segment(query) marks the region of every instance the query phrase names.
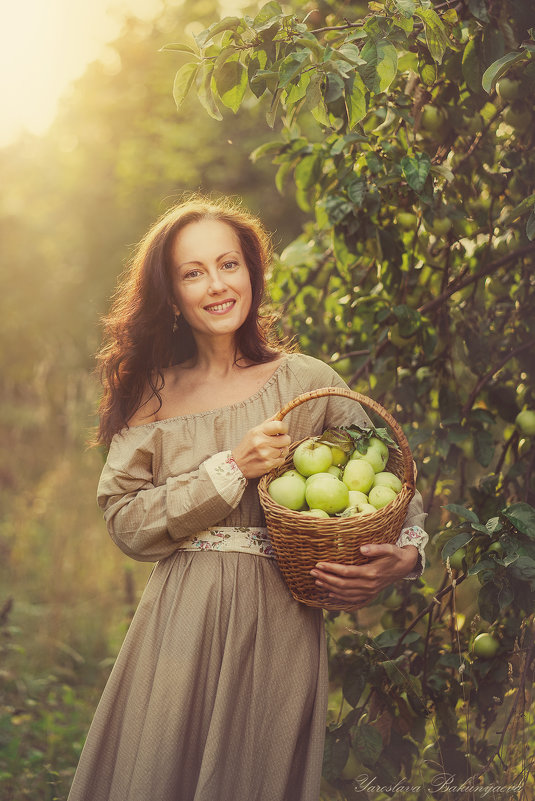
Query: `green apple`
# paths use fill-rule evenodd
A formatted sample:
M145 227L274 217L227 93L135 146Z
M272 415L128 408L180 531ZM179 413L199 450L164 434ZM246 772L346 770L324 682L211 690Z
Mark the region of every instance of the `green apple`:
M374 486L369 493L369 503L377 509L382 509L390 503L397 497L397 492L386 486Z
M359 503L356 508L359 514L371 514L377 511L376 507L369 503Z
M293 476L297 477L304 482L306 482L306 481L305 477L300 474L297 470L293 469L290 469L281 474L281 477L289 476Z
M527 131L530 126L532 121L532 117L530 109L521 102L514 102L513 105L507 107L503 115L504 121L520 133Z
M319 478L326 477L333 477L332 473L325 471L326 472L322 472L314 474L305 479L305 485L307 486Z
M431 105L425 105L422 110L420 125L423 130L432 133L438 133L444 130L447 120L447 115L443 110Z
M380 620L381 626L386 630L394 627L394 620L392 612L388 611L383 613Z
M509 102L518 98L520 93L520 81L515 80L504 77L499 80L496 84L496 91L501 100L505 102Z
M366 494L362 492L354 490L349 490L349 506L357 506L363 503L368 503L368 498Z
M398 590L394 588L391 593L387 596L383 602L384 606L389 609L396 609L400 607L403 602L403 597Z
M385 486L390 488L396 493L400 492L402 488L402 483L400 479L392 473L387 471L381 471L376 474L374 481L374 486Z
M342 470L341 467L339 467L333 464L328 468L327 472L331 474L340 479L342 474Z
M289 509L296 511L302 509L305 505L305 484L300 477L291 475L277 477L268 485L268 493L275 502Z
M356 450L353 455L351 460L362 459L370 463L375 473L383 471L388 461L389 455L388 447L380 440L374 437L372 437L369 442L368 447L365 454L361 454Z
M366 494L372 488L375 476L375 472L369 462L362 459L351 459L345 467L343 475L343 481L349 490L357 490Z
M463 564L466 554L466 549L463 547L461 547L452 554L449 558L450 567L455 570L459 570L463 569Z
M305 490L306 502L311 509L321 509L330 514L335 514L343 511L348 505L349 494L347 486L341 481L334 476L331 475L319 478L314 481L309 483Z
M488 633L481 633L476 636L473 643L473 653L480 658L491 658L496 655L500 648L500 642Z
M452 220L448 217L434 217L431 227L432 232L438 237L445 236L450 230L452 226Z
M328 445L321 443L314 439L308 439L297 446L294 452L293 457L294 466L303 476L307 477L320 472L326 472L332 464L332 458L331 449Z
M328 518L331 516L327 512L322 509L308 509L310 510L305 510L300 513L304 515L320 518Z
M336 446L330 446L331 449L332 463L335 466L341 467L345 465L349 459L349 454Z
M416 226L418 221L418 217L414 213L401 211L396 214L396 220L400 227L405 230L413 230Z
M403 348L408 346L408 345L416 343L418 337L414 334L407 337L400 334L399 328L399 324L395 323L390 329L388 335L389 339L395 347L399 348Z
M521 434L525 436L535 436L535 411L530 409L524 409L515 417L515 423Z

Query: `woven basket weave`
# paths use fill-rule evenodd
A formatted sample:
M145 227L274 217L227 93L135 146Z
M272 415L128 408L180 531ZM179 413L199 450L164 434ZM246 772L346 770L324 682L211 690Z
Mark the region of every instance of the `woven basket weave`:
M276 503L268 493L269 483L293 466L293 453L301 441L293 443L284 464L262 477L258 487L260 501L264 511L269 536L282 574L294 598L309 606L331 609L344 609L344 605L332 601L327 590L318 588L309 572L320 561L352 565L365 563L369 560L360 553L360 546L369 543L395 543L399 537L409 504L416 491L412 455L406 438L400 426L384 408L370 398L345 388L327 387L298 396L278 413L274 419L281 420L293 409L305 402L330 395L345 397L357 402L378 414L388 426L400 450L389 448L389 458L385 469L395 474L402 482L402 490L390 504L374 513L344 518L317 518L300 514Z

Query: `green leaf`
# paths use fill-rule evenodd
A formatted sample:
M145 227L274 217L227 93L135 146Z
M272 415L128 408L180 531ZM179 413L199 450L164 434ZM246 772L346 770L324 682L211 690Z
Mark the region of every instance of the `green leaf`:
M380 649L388 648L396 645L401 636L404 634L404 630L399 628L392 628L380 633L373 641L378 647ZM420 635L416 632L412 631L404 639L404 644L409 644L415 642L420 639Z
M520 502L508 507L502 511L502 515L520 532L535 540L535 509L527 503Z
M366 93L366 87L359 73L355 71L349 93L346 93L346 104L349 127L351 129L355 127L365 116L367 112Z
M424 24L426 39L430 54L435 62L440 64L446 51L450 46L446 30L439 16L434 10L418 8L414 14L422 19Z
M431 166L431 159L427 153L418 153L413 156L405 156L401 161L401 165L402 171L410 187L419 194L423 191Z
M509 70L509 68L519 61L523 60L527 57L525 52L510 52L492 63L484 72L482 78L482 85L484 90L490 94L493 90L497 81Z
M362 207L366 195L367 183L361 179L356 179L350 183L347 188L347 192L348 196L354 205L358 208Z
M441 553L441 558L445 563L447 558L452 556L455 552L472 540L473 535L467 532L462 532L452 537L444 546Z
M195 49L188 45L180 43L170 43L161 47L159 52L167 51L171 51L182 52L198 56L198 53Z
M236 113L242 102L247 85L247 74L244 66L240 63L238 54L236 53L229 58L219 67L215 70L214 74L215 82L220 99L224 105Z
M205 62L201 65L200 78L200 83L198 87L198 94L199 100L209 115L217 120L221 120L223 117L214 99L211 84L213 76L214 66L212 62Z
M281 7L278 2L272 0L262 7L254 19L253 26L256 31L262 31L269 27L283 17L283 12Z
M209 28L203 31L194 38L197 44L202 48L219 33L230 30L235 30L240 26L241 22L240 18L236 17L226 17L221 20L210 25Z
M508 225L518 219L530 210L535 207L535 193L534 193L525 198L515 207L509 212L503 220L503 225Z
M337 780L347 761L349 750L349 744L347 736L340 736L339 731L331 731L327 730L324 750L322 774L329 781Z
M483 64L483 57L481 45L479 39L472 39L467 44L464 50L462 60L462 71L467 85L470 90L476 94L480 92L482 83L483 71L482 62Z
M347 666L344 674L342 687L344 697L352 707L356 707L360 697L366 685L370 667L368 659L360 655L356 655Z
M442 507L451 512L460 518L469 522L478 523L479 519L475 512L457 504L447 504Z
M493 437L491 433L485 429L481 429L474 432L474 455L477 460L482 466L487 467L490 463L494 455L495 445Z
M527 221L526 226L526 235L529 241L533 241L535 238L535 208L531 213Z
M282 89L301 72L305 63L310 60L311 51L307 48L292 53L284 59L280 65L279 72L279 85Z
M267 155L275 155L279 154L281 150L284 146L284 142L280 141L273 142L269 142L265 143L252 151L249 157L254 164L261 158Z
M375 728L368 724L361 724L353 729L353 748L357 756L366 767L373 767L377 761L382 751L382 738L380 732Z
M175 76L173 88L173 96L178 110L187 95L196 76L199 68L198 64L193 61L182 66L177 72Z
M404 16L409 17L413 16L416 8L416 4L415 0L393 0L396 7Z
M490 623L494 622L499 613L498 596L497 587L493 581L489 581L482 586L478 595L478 603L481 616Z
M397 49L386 39L380 39L378 40L371 40L366 43L362 49L361 56L366 63L359 67L359 72L367 88L376 94L387 91L387 90L397 74Z

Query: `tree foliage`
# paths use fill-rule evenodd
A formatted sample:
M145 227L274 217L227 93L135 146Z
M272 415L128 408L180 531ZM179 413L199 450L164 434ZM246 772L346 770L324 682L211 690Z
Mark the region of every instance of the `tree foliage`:
M173 90L178 107L193 92L211 117L225 121L230 110L263 106L273 138L251 153L252 162L268 158L276 166L275 183L282 196L292 195L307 217L301 233L278 257L272 273L272 301L283 310L283 331L296 337L304 350L330 361L355 388L376 398L401 421L416 458L435 545L431 568L416 586L404 585L399 603L383 619L385 630L374 637L366 628L367 616L331 619L331 678L342 690L340 713L329 724L324 768L325 798L376 798L378 791L359 789L349 774L377 776L376 785L393 787L401 776L420 789L438 773L452 774L457 780L514 786L525 799L533 785L532 752L525 746L534 733L528 691L533 676L535 584L534 432L516 420L521 409L534 410L535 263L535 10L522 0L433 3L428 0L384 0L370 3L363 16L344 4L284 6L270 1L254 14L216 20L186 44L168 44L182 59ZM499 643L497 656L486 657L473 650L475 635L485 630ZM458 598L464 598L466 615L458 613Z

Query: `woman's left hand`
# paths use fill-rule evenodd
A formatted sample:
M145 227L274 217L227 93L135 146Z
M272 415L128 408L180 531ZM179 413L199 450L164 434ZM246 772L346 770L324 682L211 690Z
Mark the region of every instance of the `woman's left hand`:
M324 562L319 562L311 572L317 586L330 591L329 598L334 601L341 601L349 607L359 608L370 602L381 590L412 572L418 560L418 550L413 544L402 547L390 544L372 544L361 547L361 552L372 561L362 565L347 565Z

